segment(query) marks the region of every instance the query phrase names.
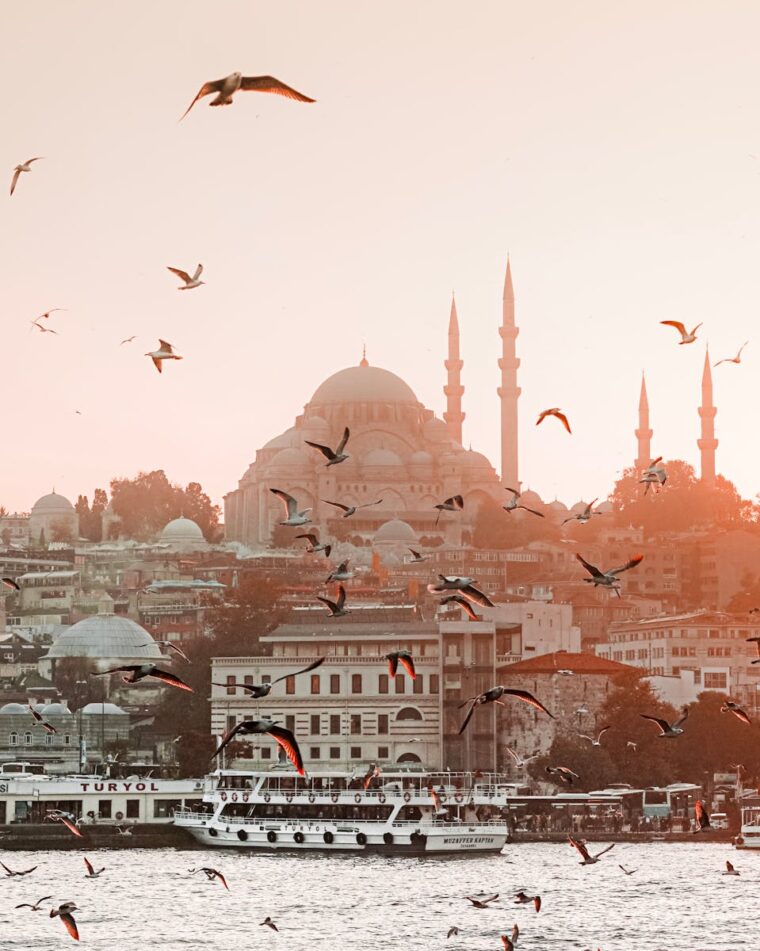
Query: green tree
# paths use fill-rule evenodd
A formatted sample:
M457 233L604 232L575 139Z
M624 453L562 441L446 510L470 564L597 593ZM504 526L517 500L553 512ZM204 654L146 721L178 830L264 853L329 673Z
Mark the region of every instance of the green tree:
M111 483L111 497L114 514L120 519L120 531L128 537L140 540L147 540L156 536L168 522L183 515L197 522L207 540L216 541L219 535L219 518L220 510L203 491L199 483L190 482L185 490L169 481L163 470L156 470L148 473L141 472L133 479L114 479Z

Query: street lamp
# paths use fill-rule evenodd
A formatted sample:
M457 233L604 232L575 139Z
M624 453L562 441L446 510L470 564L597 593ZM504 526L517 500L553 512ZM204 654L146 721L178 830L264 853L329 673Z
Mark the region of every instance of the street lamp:
M78 742L79 764L79 772L83 773L85 764L85 756L84 739L82 733L82 708L83 692L80 688L88 686L88 681L84 680L77 680L75 683L78 706L77 716L78 720Z

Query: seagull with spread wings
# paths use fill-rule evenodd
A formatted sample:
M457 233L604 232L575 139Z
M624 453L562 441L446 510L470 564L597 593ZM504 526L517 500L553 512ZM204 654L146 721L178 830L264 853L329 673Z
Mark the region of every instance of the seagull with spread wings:
M698 324L689 332L681 321L667 320L665 321L660 321L661 324L675 328L679 332L681 339L679 345L689 344L695 342L697 338L696 332L702 325L702 321Z
M548 775L557 776L562 784L572 786L575 780L580 780L580 776L568 767L564 766L558 766L554 767L550 766L546 766L545 771Z
M194 874L198 872L202 872L205 874L208 881L220 881L226 890L230 890L225 877L222 873L215 869L210 867L200 867L195 869L190 869L190 874Z
M329 557L332 547L330 544L323 544L319 542L318 536L314 533L305 533L294 536L297 539L305 538L308 542L308 546L305 551L310 554L314 554L324 552L325 557Z
M583 859L579 864L584 865L590 865L595 864L600 860L601 856L610 851L615 845L615 843L610 844L608 847L593 855L589 853L584 840L578 839L569 835L568 840L570 845L576 849Z
M426 561L426 557L419 552L411 548L408 549L412 556L411 563L420 563Z
M464 500L462 496L458 494L444 500L444 502L436 504L433 506L438 512L435 523L437 527L440 517L442 511L454 512L463 510L464 506Z
M347 443L350 435L349 427L345 427L342 437L335 450L327 446L313 442L308 440L304 440L306 444L320 451L327 460L326 467L336 465L348 459L349 455L344 452Z
M526 690L510 688L501 685L497 685L475 697L469 698L458 705L458 710L470 703L466 717L458 732L460 736L467 727L476 708L488 703L495 703L499 705L505 705L503 697L512 697L526 703L554 719L554 717L539 700Z
M337 568L330 573L325 582L326 585L333 581L337 581L340 582L350 580L353 576L353 572L349 570L348 566L350 562L350 559L346 559L339 564Z
M536 423L537 426L541 424L545 418L551 416L557 418L562 424L568 433L572 433L570 425L566 415L557 407L554 407L541 411Z
M51 909L49 914L50 918L59 917L70 935L74 940L79 940L79 934L76 922L73 916L73 912L79 910L74 902L64 902L56 908Z
M278 524L290 527L299 527L311 522L311 519L307 516L311 510L311 506L299 511L297 500L292 496L280 489L270 488L270 492L277 496L284 505L286 513L286 519Z
M83 837L81 832L73 820L73 816L62 812L61 810L51 810L46 813L45 820L49 821L59 822L69 830L75 837Z
M168 685L190 692L195 691L179 677L152 664L144 664L140 665L124 665L99 672L90 673L90 676L104 676L123 671L127 674L121 678L124 683L134 684L146 678L154 678Z
M86 868L86 877L91 878L96 878L100 876L106 869L103 867L96 871L90 861L85 857L84 861Z
M589 521L592 517L600 515L603 513L597 511L593 511L593 507L599 499L595 498L592 502L588 503L582 511L572 515L562 521L563 525L569 521L576 520L584 524Z
M159 348L151 352L147 352L145 355L151 358L158 372L162 374L162 362L165 360L182 360L183 357L175 353L172 344L159 338Z
M665 468L662 464L662 455L653 460L642 473L642 477L639 480L639 484L645 484L646 486L644 494L646 495L649 490L650 486L655 485L661 488L667 480L667 472Z
M723 875L736 876L740 875L739 870L738 872L730 861L725 861L726 869L721 874Z
M4 870L6 877L22 877L30 874L35 871L38 866L23 870L13 870L1 862L0 861L0 866Z
M239 91L256 91L266 93L271 93L306 103L312 103L316 101L288 86L272 76L261 76L245 77L239 72L235 72L219 80L205 82L181 118L181 122L197 102L208 95L217 94L215 98L208 104L212 106L222 106L231 104L235 93Z
M524 769L533 760L537 758L542 754L538 751L534 752L532 755L524 758L519 756L513 749L507 746L506 750L512 758L517 769Z
M740 348L736 355L734 357L721 359L714 364L714 368L724 363L730 362L736 364L741 364L741 355L743 350L747 345L750 341L746 341Z
M411 652L405 649L401 649L384 655L384 659L388 660L389 673L391 677L395 677L397 673L399 663L401 664L412 679L416 679L416 672L413 657Z
M603 571L588 562L578 553L576 553L576 558L590 574L591 578L585 578L582 580L595 586L601 586L609 588L615 591L618 597L620 597L619 574L637 566L642 561L644 556L640 554L636 555L622 566Z
M640 717L651 721L655 723L659 726L660 732L657 738L675 738L683 734L685 730L680 726L688 719L689 710L688 706L684 706L680 717L671 725L665 719L644 714L640 714Z
M481 909L486 909L490 908L490 904L499 898L499 894L497 893L490 896L482 898L477 898L470 896L465 896L466 900L469 900L474 908Z
M304 668L280 676L269 682L256 685L252 685L241 683L236 683L231 685L226 683L210 682L215 686L228 688L231 686L238 687L247 692L252 699L260 699L269 695L274 685L290 677L294 677L314 670L321 666L325 661L327 657L321 657L316 661Z
M235 737L242 736L267 734L271 736L284 751L290 761L301 776L306 775L300 750L294 734L289 730L280 726L274 721L266 719L258 719L256 720L243 720L224 733L220 744L213 756L217 757L222 751Z
M451 591L455 591L472 603L485 607L495 607L493 603L488 596L476 587L474 579L468 577L446 576L438 574L439 580L437 584L428 584L427 589L430 593L441 594Z
M734 701L727 700L721 705L720 712L722 713L731 712L737 719L746 724L751 724L751 720L744 710Z
M592 746L597 747L601 747L601 737L612 727L608 725L602 728L598 733L596 737L591 736L583 734L578 734L579 738L585 739L590 742Z
M540 517L544 517L543 513L534 509L528 507L520 503L521 493L517 490L509 487L505 487L505 490L512 493L512 497L501 507L506 511L510 513L516 510L523 510Z
M10 195L13 195L19 178L22 173L31 172L31 164L45 157L33 157L20 164L15 167L10 188Z
M542 900L540 895L530 896L523 891L514 894L515 904L528 904L533 903L536 913L540 912ZM516 936L513 936L513 940L516 940Z
M30 702L28 705L30 713L31 713L35 722L41 726L49 734L57 734L57 729L52 724L48 723L40 713L34 709Z
M28 903L23 903L16 906L15 905L15 909L28 908L32 911L36 912L42 910L42 903L48 900L54 896L44 896L34 904Z
M456 595L450 595L441 599L440 604L442 606L444 605L455 604L465 611L470 620L474 621L480 619L480 617L474 609L471 603L464 597L454 594Z
M382 503L383 499L381 498L374 502L352 505L346 505L342 503L322 499L321 501L337 508L343 511L343 518L347 518L355 514L358 510L377 505Z
M176 289L181 291L193 289L205 284L205 282L199 279L203 271L203 266L200 262L192 276L187 272L181 269L167 266L167 269L178 277L184 284Z
M317 595L317 599L324 603L329 608L329 617L332 618L344 616L351 612L345 607L346 597L345 587L341 584L339 587L337 600L333 601L325 597Z

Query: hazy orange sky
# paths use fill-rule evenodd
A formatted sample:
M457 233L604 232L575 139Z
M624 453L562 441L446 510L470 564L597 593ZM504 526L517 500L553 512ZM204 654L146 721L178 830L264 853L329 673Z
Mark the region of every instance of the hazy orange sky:
M0 224L2 326L0 384L5 412L0 504L23 511L52 487L72 498L142 469L163 468L175 481L199 480L216 500L235 485L260 445L289 426L324 377L359 360L365 340L370 362L402 375L423 403L440 414L450 293L455 288L462 334L465 441L499 464L498 337L505 258L511 252L519 323L521 479L548 499L602 498L633 457L640 373L647 372L655 453L697 462L698 405L705 339L715 361L751 339L743 364L714 370L719 467L747 496L758 492L756 428L747 411L757 405L760 341L757 337L760 173L760 6L753 2L511 2L385 1L104 3L49 1L3 8L2 186ZM234 72L274 75L320 101L311 107L273 96L240 93L226 110L199 104L182 124L177 121L203 82ZM161 335L186 358L158 375L146 356ZM166 265L191 269L201 260L208 285L180 294ZM704 323L702 341L682 348L662 318ZM551 422L535 429L536 412L554 404L569 413L573 437ZM50 319L58 336L30 330L29 320L55 305L69 310ZM15 164L44 155L9 198L8 189Z

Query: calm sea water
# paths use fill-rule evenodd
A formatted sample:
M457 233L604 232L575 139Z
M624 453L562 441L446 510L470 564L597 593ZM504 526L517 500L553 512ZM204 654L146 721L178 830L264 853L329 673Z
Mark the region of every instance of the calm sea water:
M249 852L149 850L95 851L89 856L95 867L108 867L98 880L85 880L82 852L4 852L0 859L14 869L40 865L31 876L0 880L0 948L47 951L76 947L57 918L12 906L52 893L56 901L73 900L79 905L80 946L105 951L212 949L224 951L272 948L334 951L383 949L501 949L499 937L517 922L521 930L519 951L586 949L609 951L726 951L760 948L760 924L755 905L760 886L760 853L738 852L726 846L709 844L619 844L596 865L582 868L569 844L509 845L501 856L431 859L262 855ZM491 910L473 910L463 895L498 891L501 897ZM198 865L216 866L228 879L230 891L187 870ZM520 889L543 895L542 912L512 904L512 894ZM727 858L741 870L741 877L721 876ZM280 934L258 925L268 914L278 923ZM460 935L447 941L446 934L452 924L461 928ZM637 873L627 877L618 867L619 862Z

